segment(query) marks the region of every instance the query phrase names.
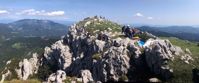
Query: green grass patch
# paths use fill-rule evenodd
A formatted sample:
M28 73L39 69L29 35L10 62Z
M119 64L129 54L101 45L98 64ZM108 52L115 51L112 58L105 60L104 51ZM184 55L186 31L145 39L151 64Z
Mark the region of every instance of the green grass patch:
M42 83L40 80L36 79L23 80L14 79L10 81L6 81L3 83Z
M106 21L99 21L95 22L97 21L92 21L88 26L87 24L86 30L92 34L95 34L100 32L101 31L105 31L106 30L110 32L121 32L121 26L119 24L115 23L114 23L110 21L104 20ZM94 32L97 31L99 32Z
M135 34L134 37L139 36L137 37L141 38L141 40L145 42L149 39L152 38L146 35L148 34L144 33L142 34Z
M92 59L99 60L101 59L101 54L99 53L97 53L93 55L92 58Z
M64 83L72 83L70 82L75 81L77 83L83 83L79 81L78 82L75 78L77 77L73 77L67 76L65 80L64 79Z
M15 43L11 46L13 47L11 48L18 49L24 48L24 47L23 43L21 43L17 42L19 43Z
M189 64L184 63L181 59L180 61L180 57L175 57L175 60L174 61L170 61L169 64L171 67L172 69L173 67L174 74L174 78L168 82L177 83L192 83L192 69L196 67L197 68L199 68L199 46L198 48L197 43L188 41L186 40L182 40L177 38L171 37L160 37L163 39L169 39L172 44L178 46L179 46L183 49L181 50L185 50L187 48L191 51L193 55L192 56L194 59L194 61Z
M128 77L126 75L122 75L121 78L119 78L120 81L124 81L128 80Z
M125 35L117 35L113 37L112 38L112 39L121 38L121 39L125 39L126 38Z

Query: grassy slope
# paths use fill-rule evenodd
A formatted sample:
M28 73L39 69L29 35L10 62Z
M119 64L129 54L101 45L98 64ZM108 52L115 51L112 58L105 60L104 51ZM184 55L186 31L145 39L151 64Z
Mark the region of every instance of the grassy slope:
M104 19L99 19L101 20L97 19L96 18L96 17L92 18L89 18L85 19L82 21L81 21L78 23L76 24L80 27L85 27L87 31L91 33L93 35L94 35L100 32L101 31L106 31L104 30L111 32L120 32L121 30L121 25L118 24L114 22ZM91 22L88 24L86 23ZM99 30L96 32L94 31ZM87 24L87 26L84 25ZM112 30L109 30L110 29Z
M12 79L14 80L8 81L3 82L6 83L42 83L42 82L36 79L24 80L26 81L22 80Z
M121 26L115 23L108 21L103 21L101 22L94 22L90 24L86 27L88 31L92 31L92 32L96 30L102 31L106 30L109 31L108 28L112 29L112 32L120 32L121 30L120 26L121 28Z
M199 68L199 46L197 46L197 44L193 42L191 42L184 40L179 39L171 37L162 37L162 39L169 39L173 45L180 46L184 51L187 48L191 50L189 51L191 51L193 55L191 56L194 58L194 62L190 62L192 63L190 65L186 64L179 59L179 57L176 58L178 59L173 60L175 61L170 63L171 66L174 70L174 78L170 81L168 82L172 82L176 83L176 82L180 83L178 82L183 83L192 83L192 69L196 67L197 68Z

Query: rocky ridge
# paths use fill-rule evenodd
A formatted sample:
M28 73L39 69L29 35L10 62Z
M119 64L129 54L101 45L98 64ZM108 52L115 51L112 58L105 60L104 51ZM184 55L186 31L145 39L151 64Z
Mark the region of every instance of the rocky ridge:
M174 60L176 56L177 57L181 57L181 60L188 64L194 59L190 56L191 52L187 49L185 52L179 47L172 45L169 40L164 40L160 39L149 33L144 33L150 37L146 42L144 46L140 47L136 45L136 41L125 37L119 37L123 34L117 30L120 30L120 26L105 19L101 17L89 17L78 23L71 26L67 35L60 40L56 42L50 47L46 47L44 53L40 59L35 53L32 59L25 59L19 63L19 69L16 69L17 74L20 79L27 80L30 76L38 73L42 69L48 67L46 71L52 71L52 74L47 73L43 74L47 78L43 78L43 80L50 82L62 83L66 78L66 76L71 76L76 77L76 81L80 81L85 83L90 82L97 82L120 81L131 82L140 81L134 72L138 70L149 70L151 76L157 76L156 78L161 79L159 80L165 81L171 79L173 71L169 66L169 62ZM99 34L104 34L107 38L105 39L98 39ZM115 26L110 28L109 26L101 28L100 26L106 24ZM149 76L142 80L145 81L149 81L150 77ZM88 27L92 25L96 27ZM141 76L143 74L138 72Z

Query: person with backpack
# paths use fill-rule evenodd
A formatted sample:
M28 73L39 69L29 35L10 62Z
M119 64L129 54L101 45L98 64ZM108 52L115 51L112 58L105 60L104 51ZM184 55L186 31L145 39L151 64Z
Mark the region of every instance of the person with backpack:
M132 38L132 32L129 26L130 25L128 25L125 30L125 35L130 38Z
M125 34L126 25L125 27L125 24L122 28L122 33Z

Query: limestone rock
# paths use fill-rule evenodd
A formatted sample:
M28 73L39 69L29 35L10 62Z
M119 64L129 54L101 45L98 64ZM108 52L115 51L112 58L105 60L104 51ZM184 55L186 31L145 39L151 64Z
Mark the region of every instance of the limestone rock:
M61 40L59 41L58 41L54 44L50 47L52 48L47 47L45 48L44 55L46 61L51 64L57 64L57 66L61 69L66 69L69 65L70 67L70 65L72 61L72 53L71 55L70 50L68 46L63 44L63 41Z
M190 64L188 63L194 59L190 56L191 54L191 53L187 48L186 50L188 54L187 54L184 52L183 51L180 47L174 46L171 44L169 40L163 40L159 39L153 40L154 39L150 39L146 42L145 46L145 50L146 62L151 70L152 71L157 74L160 74L164 79L168 79L172 77L172 68L169 67L168 64L169 61L173 61L176 56L180 56L183 61L188 64Z
M157 82L155 83L160 82L162 82L157 78L151 78L150 77L149 82L154 82L152 83Z
M156 74L158 74L165 79L166 79L166 80L171 78L172 76L172 72L168 65L168 62L169 60L173 60L174 59L174 55L171 53L173 53L170 48L172 48L172 45L168 42L170 41L165 40L161 40L157 39L159 40L155 40L151 42L150 46L147 46L149 47L145 49L145 56L146 62L150 69L150 70Z
M30 60L26 59L22 59L24 60L20 62L19 65L19 69L15 69L19 78L23 80L29 79L28 78L29 76L34 74L35 72L36 74L39 66L38 64L38 60L37 56L39 56L35 53L34 53L32 58L28 59Z
M4 83L5 78L10 75L11 75L11 73L9 69L5 74L2 74L2 77L0 83Z
M48 78L48 83L50 82L57 83L63 83L63 80L67 79L66 78L66 73L64 71L60 70L59 70L55 73L51 74Z
M82 70L81 72L82 82L85 83L91 82L94 81L92 77L92 73L88 70Z
M6 66L7 65L11 63L11 60L10 60L6 62Z
M129 63L130 58L129 57L127 53L128 50L124 47L123 46L117 47L112 46L111 48L110 46L110 49L106 51L102 57L103 72L105 79L105 81L110 80L119 81L119 77L120 79L122 75L126 75L130 66Z
M30 71L32 70L32 65L31 67L30 61L29 63L27 59L24 59L23 61L19 63L19 65L20 69L16 70L18 75L20 79L24 80L28 79L29 75L30 75L34 72Z
M105 46L105 42L100 40L95 40L95 43L98 50L98 52L102 52Z
M118 39L114 39L113 42L113 46L118 47L122 46L121 45L120 41L123 39L120 38L116 38Z
M185 63L189 64L192 60L193 61L195 60L190 56L192 55L191 51L187 48L185 49L185 53L182 57L181 55L181 61L182 59Z
M143 33L145 34L149 37L154 39L158 38L157 37L150 33L146 32Z
M175 55L179 55L184 54L183 50L179 47L177 46L175 46L175 51L176 49Z

